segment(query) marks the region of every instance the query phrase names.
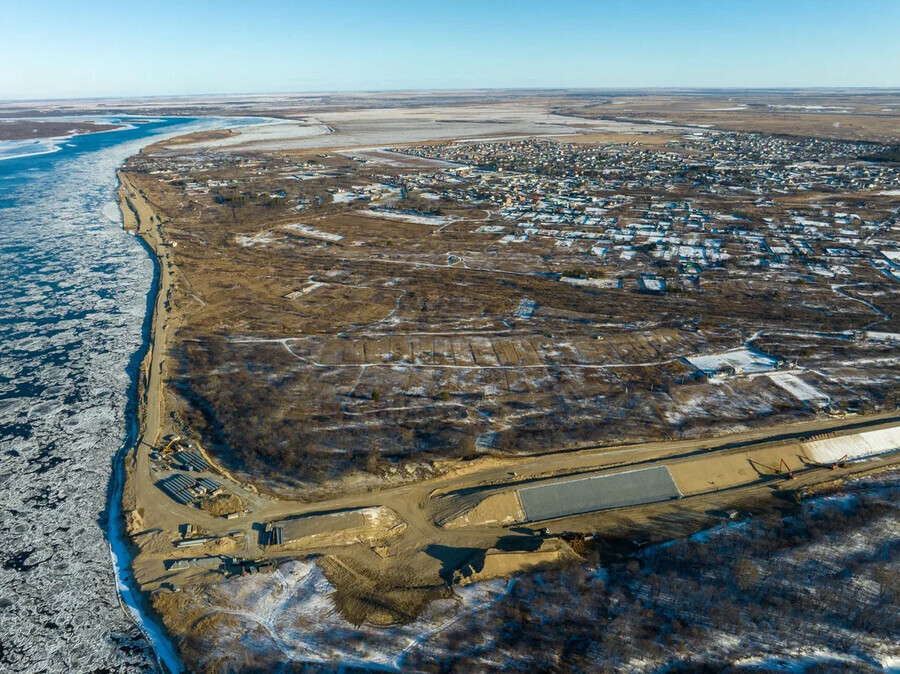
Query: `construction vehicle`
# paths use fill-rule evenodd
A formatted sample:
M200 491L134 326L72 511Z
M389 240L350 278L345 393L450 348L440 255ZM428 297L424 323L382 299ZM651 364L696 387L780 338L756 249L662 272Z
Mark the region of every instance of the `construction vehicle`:
M780 467L783 466L787 472L788 479L795 480L796 478L793 473L792 469L787 465L783 458L780 460L779 471L780 473Z
M835 470L838 468L843 468L845 462L850 456L846 454L840 458L833 464L829 467L833 470Z
M177 442L181 440L181 436L175 435L177 436L173 436L161 451L162 454L167 454L171 452L173 445Z

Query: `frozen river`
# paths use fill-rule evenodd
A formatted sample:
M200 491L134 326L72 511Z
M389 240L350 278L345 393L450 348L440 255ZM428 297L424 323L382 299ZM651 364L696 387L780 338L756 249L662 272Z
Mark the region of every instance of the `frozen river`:
M110 554L107 520L107 501L114 455L129 442L133 429L133 375L142 350L142 335L155 268L139 241L122 230L115 200L116 170L125 159L159 137L223 124L222 120L145 120L122 130L42 143L43 153L0 160L0 520L0 672L135 671L157 668L154 652L120 605ZM15 148L0 148L0 157L9 157Z

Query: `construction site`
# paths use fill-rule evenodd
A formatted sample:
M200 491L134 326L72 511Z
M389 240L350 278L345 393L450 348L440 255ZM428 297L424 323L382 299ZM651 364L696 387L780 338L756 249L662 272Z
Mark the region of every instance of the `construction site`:
M563 568L597 558L606 563L627 558L637 550L715 526L736 522L774 508L791 513L800 503L853 477L879 473L900 466L898 416L891 414L869 419L849 418L743 434L704 443L687 441L625 446L516 460L486 460L413 485L308 504L260 495L251 485L234 482L219 472L215 479L244 504L239 512L216 516L200 505L185 503L155 479L166 470L155 463L147 475L132 474L138 502L147 504L129 513L129 525L140 551L134 566L135 575L169 630L202 638L205 627L189 628L201 615L219 615L219 609L193 607L194 589L236 578L276 573L293 559L315 563L342 619L353 625L396 629L421 622L431 606L471 586L531 571Z
M160 265L151 350L142 369L142 439L128 459L124 511L136 553L132 569L150 607L188 652L212 633L235 634L241 624L266 632L265 621L240 613L251 587L262 605L290 603L276 588L311 582L322 600L316 615L334 610L348 626L401 631L434 619L452 600L462 604L519 574L625 560L642 549L767 512L796 512L804 500L858 477L896 469L900 462L900 415L895 407L895 334L871 332L873 315L888 328L894 319L880 308L894 302L894 290L874 296L878 272L850 292L804 281L786 287L772 274L724 276L702 294L687 296L687 282L670 274L667 284L602 263L589 273L576 267L597 254L529 239L509 253L478 229L504 226L486 203L464 206L443 200L440 214L395 174L437 167L394 148L386 153L332 152L230 155L228 170L211 154L181 156L174 146L150 149L120 172L124 225L150 245ZM289 166L292 183L316 185L296 195L278 179L250 188L257 175L277 175ZM790 307L771 301L776 288L801 298ZM379 202L382 194L417 200L410 204Z

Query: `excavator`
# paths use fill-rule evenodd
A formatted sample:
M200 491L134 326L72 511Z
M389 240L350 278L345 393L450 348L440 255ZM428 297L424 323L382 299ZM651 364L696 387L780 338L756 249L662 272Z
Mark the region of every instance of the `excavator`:
M167 454L171 452L173 445L177 442L181 440L181 436L175 435L169 441L161 450L161 454Z
M782 465L787 472L788 479L795 480L796 476L794 475L792 470L786 463L782 457L779 467L779 473Z
M833 464L829 467L833 470L835 470L838 468L843 468L846 461L850 456L846 454L840 458Z

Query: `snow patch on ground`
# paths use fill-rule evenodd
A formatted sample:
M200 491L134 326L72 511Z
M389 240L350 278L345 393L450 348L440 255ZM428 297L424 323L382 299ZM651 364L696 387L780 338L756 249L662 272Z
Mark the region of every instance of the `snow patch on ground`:
M254 235L237 235L234 240L240 245L244 247L251 247L259 245L265 246L273 243L277 243L278 239L274 237L272 232L269 231L265 232L261 232Z
M315 229L313 226L300 223L284 225L283 229L289 230L306 237L320 239L333 242L338 242L344 239L344 236Z
M685 359L700 371L720 371L727 368L732 368L738 373L750 374L764 372L774 369L777 362L775 358L754 350L745 348L741 348L730 351L702 356L692 356Z
M441 226L453 223L460 219L454 216L448 216L417 214L392 211L364 209L355 212L355 213L369 217L398 221L414 224L420 224L434 226Z
M618 288L619 284L618 279L581 278L575 277L561 277L559 280L564 283L575 286L602 288Z
M456 589L456 598L434 601L419 618L411 624L386 628L351 625L338 614L330 598L333 588L317 565L309 561L288 561L272 573L232 578L218 585L209 599L209 611L226 614L239 620L234 633L226 629L211 637L219 642L222 653L233 649L232 643L238 638L251 653L270 653L275 648L285 660L300 663L324 663L336 667L362 666L390 670L401 670L405 658L413 649L426 647L428 640L467 614L485 609L506 593L512 581L500 580L479 583Z
M327 126L320 124L311 124L288 120L273 120L264 124L254 123L232 127L237 133L228 137L210 140L198 141L193 143L181 145L180 149L200 149L207 150L211 149L234 148L260 150L294 149L298 142L313 136L329 134L333 131Z
M816 403L827 403L830 399L827 395L817 389L793 374L787 373L775 373L768 375L770 380L778 386L788 392L800 401Z

